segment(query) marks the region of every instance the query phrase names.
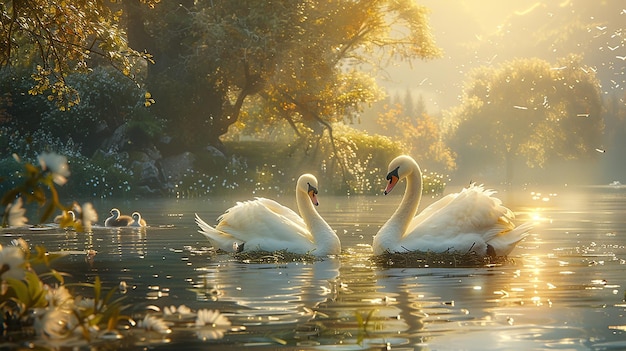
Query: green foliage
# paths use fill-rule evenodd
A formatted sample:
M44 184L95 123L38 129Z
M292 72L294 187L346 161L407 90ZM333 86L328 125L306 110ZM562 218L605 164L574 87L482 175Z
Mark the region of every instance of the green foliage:
M11 278L7 278L6 280L8 284L12 289L15 296L11 298L19 305L22 312L20 315L22 315L32 308L38 308L45 307L46 303L45 296L45 292L43 289L43 285L36 274L32 272L25 272L25 280L20 280Z
M128 195L132 189L136 186L136 178L133 173L111 158L101 158L97 157L90 159L80 155L68 157L68 164L73 168L72 175L68 180L66 186L58 189L59 196L100 198L115 197L122 198ZM12 156L0 160L0 166L3 170L7 170L0 182L0 193L6 193L17 187L23 178L23 165L15 160ZM70 209L63 205L59 210Z
M67 208L60 202L57 190L54 183L59 181L55 179L55 170L48 168L43 168L37 167L29 163L23 163L23 173L18 174L23 181L22 183L4 193L0 201L0 205L4 208L13 203L18 198L23 197L27 203L35 203L44 208L43 213L39 222L44 222L51 217L55 210L64 210ZM8 227L9 211L4 209L3 214L2 227Z
M236 168L238 166L234 164L235 168L224 169L222 171L212 172L212 174L208 174L198 171L188 170L169 192L169 196L176 198L191 198L209 195L215 195L227 193L235 189L246 191L254 191L254 185L253 181L245 177L247 173L245 169Z
M111 159L100 158L96 157L91 159L81 156L76 157L70 157L68 161L74 171L68 181L67 185L63 190L63 195L72 197L106 198L111 197L122 198L128 195L136 184L136 178L132 172Z
M489 160L499 164L517 157L524 158L529 167L542 167L551 160L593 157L602 135L603 123L601 116L602 105L598 83L592 70L584 67L579 57L569 56L553 64L537 59L521 59L508 62L497 68L484 68L474 71L466 89L461 107L453 111L453 117L458 123L454 141L456 150L464 161L463 167L484 167Z
M45 0L21 1L9 0L0 4L0 16L1 20L0 41L6 44L0 48L0 67L11 66L33 67L31 88L27 90L30 95L44 95L61 110L66 110L78 104L81 99L80 92L65 79L73 73L87 73L96 58L107 62L125 75L131 77L142 69L137 64L144 60L151 61L151 55L133 50L127 44L126 34L119 24L121 12L114 10L108 2L100 0L90 0L68 3L64 1Z
M3 274L13 270L12 275L21 275L20 278L2 276L4 289L0 295L0 307L5 325L10 325L10 332L15 331L27 336L23 331L27 329L34 329L37 336L49 339L64 339L76 334L81 335L86 341L90 341L93 331L116 329L120 320L129 320L128 316L121 315L121 311L126 307L121 304L123 297L116 297L117 288L105 292L97 275L93 284L83 283L65 284L63 274L50 267L51 263L62 256L48 253L43 247L36 247L36 255L32 255L25 240L19 239L14 246L0 248L4 255L10 255L14 258L3 263ZM87 302L88 298L72 294L69 288L74 286L88 287L92 291L93 303ZM7 265L20 260L24 262L18 267L11 267Z
M91 155L117 128L126 123L131 123L133 128L144 132L144 134L134 133L138 141L153 137L161 131L161 123L152 117L142 101L143 92L131 81L119 73L105 68L96 68L88 74L71 74L66 79L81 95L82 103L67 111L58 110L44 96L24 96L23 90L28 82L24 77L24 70L10 70L0 72L0 84L6 91L4 99L0 99L0 109L4 109L4 118L0 120L0 125L14 142L7 146L1 145L8 153L15 152L25 156L32 156L31 150L43 150L51 148L66 155L73 155L80 153Z
M57 152L61 154L72 156L79 156L82 150L80 146L74 143L73 138L66 136L56 136L44 129L36 129L29 131L16 129L12 129L11 126L0 126L0 136L2 136L0 143L3 151L3 155L8 156L15 153L25 160L35 160L38 154L42 150L49 150Z
M250 170L239 173L238 189L244 189L257 195L283 193L292 191L294 181L301 173L308 172L317 176L320 181L320 191L332 194L350 195L365 194L380 194L385 185L388 164L394 157L403 153L404 146L382 135L370 135L364 131L355 129L338 122L333 127L335 146L327 137L311 138L300 138L291 143L254 141L244 142L228 142L227 147L244 159L246 168ZM442 193L448 181L447 176L439 173L424 171L424 195L434 195Z
M384 188L386 171L389 161L394 157L402 153L402 145L386 137L378 135L370 135L364 131L358 130L342 124L336 124L334 130L336 144L334 148L329 141L324 140L320 145L325 156L321 162L322 166L322 172L329 174L331 179L337 179L331 185L336 189L343 189L340 182L343 179L347 179L347 186L346 190L348 194L373 194L380 193L380 189Z
M392 59L409 60L438 57L440 53L429 33L426 9L410 1L376 1L356 2L343 0L298 2L281 0L269 2L255 1L244 6L233 1L188 2L186 7L173 2L162 2L151 11L127 4L130 15L129 34L142 39L138 44L153 48L153 54L167 64L160 65L158 60L147 78L148 86L156 101L154 108L167 123L169 130L176 141L183 149L194 150L210 145L221 147L220 136L226 133L229 126L238 121L245 103L252 97L260 97L263 104L260 115L265 119L285 119L293 126L300 124L306 127L298 133L311 132L321 134L320 124L354 119L364 106L380 98L381 94L371 74ZM355 68L366 64L370 69L366 75Z
M17 155L13 155L14 160L23 170L12 173L17 179L1 181L11 184L0 199L0 205L3 211L2 216L2 227L23 227L28 220L25 215L26 210L22 206L24 202L28 204L33 203L37 205L41 213L38 223L44 223L49 220L55 211L63 211L63 218L60 224L65 228L72 228L79 232L91 232L91 226L97 219L97 214L90 203L85 203L82 208L76 201L70 205L61 204L59 193L55 185L61 186L65 184L70 173L66 157L50 152L44 152L37 156L38 167L28 162L22 162ZM74 216L67 215L70 210L74 212Z

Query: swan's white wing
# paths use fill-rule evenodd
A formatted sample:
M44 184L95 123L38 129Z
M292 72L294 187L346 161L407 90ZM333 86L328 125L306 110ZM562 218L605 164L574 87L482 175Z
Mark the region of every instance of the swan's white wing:
M260 202L264 206L270 211L274 213L278 216L282 217L294 225L296 225L302 229L297 232L309 232L306 224L301 216L292 210L288 207L284 206L277 202L273 200L265 198L256 198L256 201Z
M485 241L491 239L501 231L512 228L510 220L513 215L509 209L503 206L500 200L492 196L494 192L490 190L486 190L481 186L472 186L464 189L459 193L449 195L441 200L442 204L435 203L435 209L427 211L432 213L429 217L424 219L420 227L432 231L437 235L452 236L465 233L483 233Z
M490 190L486 190L481 186L472 185L459 193L451 194L432 204L413 220L404 238L406 247L417 247L440 251L449 248L465 252L471 248L481 253L485 251L489 241L499 236L504 236L514 228L511 219L513 215L509 209L503 206L500 200L492 196L494 192ZM512 239L502 237L496 241L500 243L518 242L522 238Z
M430 205L413 218L410 223L405 234L406 235L412 232L425 221L433 216L436 216L439 211L446 208L450 202L454 200L458 194L454 193L455 194L450 194L438 200Z
M247 242L264 238L279 241L292 242L305 241L313 242L313 238L310 232L309 232L303 219L292 210L272 200L260 198L250 201L240 202L231 208L218 219L219 222L216 229L227 233L243 242Z

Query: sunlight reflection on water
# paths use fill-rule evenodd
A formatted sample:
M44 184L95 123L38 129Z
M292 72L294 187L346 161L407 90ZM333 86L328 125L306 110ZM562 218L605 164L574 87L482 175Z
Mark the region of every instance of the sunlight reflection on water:
M314 263L248 264L236 262L228 255L215 255L206 239L198 233L193 220L195 211L211 222L232 204L231 199L130 202L115 203L116 208L140 209L151 226L142 230L114 230L96 227L92 234L57 231L31 232L4 230L2 244L17 236L24 236L32 245L43 244L51 251L64 251L72 253L57 262L57 269L71 274L75 281L92 281L97 274L106 286L117 286L122 281L128 286L126 296L132 313L143 313L148 305L164 306L185 304L194 309L219 309L241 330L226 332L223 340L201 341L189 333L179 332L172 335L166 348L176 345L190 349L206 349L212 345L220 349L236 349L244 345L275 349L284 344L309 349L372 349L389 346L393 349L457 350L557 349L561 350L622 349L626 326L624 296L625 285L626 243L626 190L609 188L584 188L545 192L549 199L531 192L501 194L502 201L517 212L519 221L532 220L537 224L531 235L512 252L515 263L504 266L485 268L376 268L370 261L372 237L396 207L400 197L320 197L320 212L339 234L344 249L341 257ZM109 201L95 204L102 217L112 205ZM292 209L295 204L281 198Z

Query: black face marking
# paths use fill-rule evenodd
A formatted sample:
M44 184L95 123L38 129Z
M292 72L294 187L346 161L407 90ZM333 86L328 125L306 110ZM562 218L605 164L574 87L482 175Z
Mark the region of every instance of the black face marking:
M386 178L391 184L393 177L399 178L399 174L398 173L399 169L399 165L397 168L390 172L388 174Z
M313 186L309 183L307 183L308 187L308 191L306 192L310 193L313 192L313 194L318 194L318 190Z

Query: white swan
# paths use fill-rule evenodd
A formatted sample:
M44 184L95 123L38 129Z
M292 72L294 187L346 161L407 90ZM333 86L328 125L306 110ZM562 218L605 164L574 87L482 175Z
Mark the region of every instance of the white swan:
M373 244L374 255L380 255L386 251L393 252L425 251L442 252L449 250L464 252L475 251L478 255L504 256L510 253L518 242L523 239L531 228L531 223L525 223L517 227L511 222L515 214L502 204L501 200L493 196L495 192L473 184L459 192L445 196L417 214L422 191L422 173L417 163L409 156L398 156L389 165L387 178L389 182L384 193L388 194L401 179L407 178L406 190L399 207L374 237Z
M338 236L313 207L318 205L317 196L317 180L312 174L304 174L297 180L296 191L296 200L301 217L290 209L272 200L263 198L237 203L218 218L218 223L216 227L212 227L206 223L196 214L196 223L201 228L198 232L204 235L218 248L228 252L253 251L271 251L286 250L293 253L302 254L308 253L319 256L340 254L341 246Z
M106 228L107 227L114 227L127 226L133 222L133 218L127 215L121 215L121 214L120 210L116 208L112 208L110 211L111 216L106 219L104 223Z

